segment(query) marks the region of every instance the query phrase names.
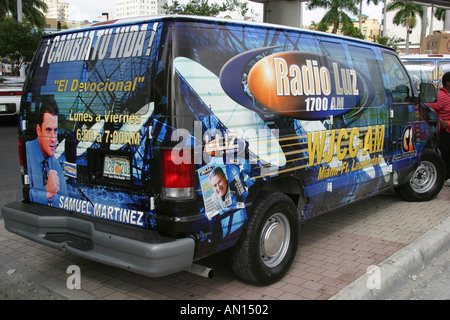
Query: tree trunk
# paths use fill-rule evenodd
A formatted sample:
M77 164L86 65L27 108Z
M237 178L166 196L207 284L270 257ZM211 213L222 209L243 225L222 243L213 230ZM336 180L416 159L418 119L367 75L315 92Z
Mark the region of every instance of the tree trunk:
M405 55L409 54L409 43L410 31L411 27L410 22L412 18L413 13L411 11L409 14L409 18L407 22L406 28L407 30L405 46Z
M410 33L409 26L408 26L406 35L405 50L405 55L409 54L409 41Z
M362 18L362 0L359 0L359 28L362 33L362 20L361 22Z
M339 23L339 19L335 19L332 32L334 34L338 33L337 32Z

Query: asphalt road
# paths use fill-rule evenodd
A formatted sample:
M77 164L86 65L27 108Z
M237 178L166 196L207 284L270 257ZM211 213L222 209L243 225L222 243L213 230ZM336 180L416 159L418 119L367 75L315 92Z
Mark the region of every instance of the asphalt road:
M17 118L0 118L0 155L1 159L0 172L0 205L3 205L8 202L21 199L22 195L20 177L20 171L18 151L18 141Z
M5 268L0 265L0 300L66 300L66 299L44 286L43 286L26 276L28 272L23 273L19 272L16 265L11 264L11 268Z
M411 274L407 283L402 287L392 296L391 300L450 300L450 249L447 249L436 258L432 260L428 266L424 266L424 268L419 274Z

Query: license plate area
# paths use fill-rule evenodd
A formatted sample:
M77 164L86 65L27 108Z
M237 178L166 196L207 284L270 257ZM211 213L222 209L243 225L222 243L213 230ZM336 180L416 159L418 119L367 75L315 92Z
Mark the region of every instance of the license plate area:
M126 152L112 151L106 151L94 149L88 149L87 156L88 164L89 182L95 184L101 184L113 186L127 187L132 185L132 177L131 154Z
M103 171L103 175L105 178L122 180L127 181L131 179L131 168L129 158L125 156L116 156L105 154L104 161Z

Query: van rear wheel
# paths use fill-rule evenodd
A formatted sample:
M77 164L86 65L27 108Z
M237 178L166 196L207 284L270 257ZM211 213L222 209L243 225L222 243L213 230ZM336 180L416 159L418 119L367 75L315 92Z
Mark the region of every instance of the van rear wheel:
M411 177L409 181L394 189L401 198L407 201L416 202L432 200L440 191L444 183L445 173L445 169L443 160L437 153L427 150L423 154L421 161Z
M277 281L285 275L291 265L296 253L298 247L299 225L299 220L295 204L289 197L282 193L267 194L254 204L254 206L241 239L237 245L231 251L231 265L234 272L238 278L245 282L260 285L268 285Z

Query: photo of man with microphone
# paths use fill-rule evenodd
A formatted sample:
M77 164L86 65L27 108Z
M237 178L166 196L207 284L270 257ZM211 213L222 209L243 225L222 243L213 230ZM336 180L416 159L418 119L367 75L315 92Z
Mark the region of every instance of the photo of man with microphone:
M55 207L57 203L56 194L67 194L67 187L63 172L60 165L54 156L57 145L58 125L58 115L59 109L54 99L48 99L41 106L36 127L37 139L27 142L26 148L27 152L27 165L30 182L30 200Z

